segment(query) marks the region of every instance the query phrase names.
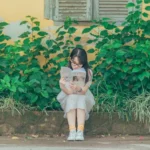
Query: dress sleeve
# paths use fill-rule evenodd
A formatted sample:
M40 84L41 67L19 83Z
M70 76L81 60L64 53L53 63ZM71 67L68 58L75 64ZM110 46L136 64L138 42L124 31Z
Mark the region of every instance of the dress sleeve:
M91 69L89 69L88 72L89 79L87 83L84 85L90 87L91 83L92 85L93 73Z

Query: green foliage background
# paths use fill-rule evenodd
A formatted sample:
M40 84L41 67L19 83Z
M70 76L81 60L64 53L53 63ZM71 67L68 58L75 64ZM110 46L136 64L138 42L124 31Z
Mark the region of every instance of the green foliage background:
M122 28L117 25L108 18L104 18L100 20L94 20L92 25L83 29L82 34L92 37L85 44L95 45L86 52L90 53L95 53L96 55L95 60L89 62L94 74L93 83L91 87L91 90L95 96L96 104L94 108L95 111L107 112L111 113L116 111L123 118L130 119L131 115L137 107L134 102L138 100L137 96L140 96L140 104L142 104L141 95L143 95L143 102L146 98L150 90L150 20L146 19L150 16L145 12L141 12L141 6L142 0L136 0L136 4L130 2L125 6L128 8L132 8L125 20L122 24ZM3 28L9 24L6 22L0 22L0 81L0 93L1 97L11 97L16 101L31 105L32 106L37 106L41 109L53 110L61 110L60 105L55 98L60 91L59 84L60 75L59 72L61 66L67 65L69 54L74 47L84 47L82 44L82 36L76 36L77 27L73 25L78 23L78 22L68 17L64 23L56 32L57 37L55 39L51 39L49 33L41 30L40 23L35 17L27 16L25 21L22 21L20 25L27 24L28 30L18 37L21 38L13 44L8 44L11 38L3 33ZM45 59L45 63L44 66L40 66L37 58L39 55L43 55ZM143 108L142 106L138 112L145 109L145 108L149 110L149 105L150 101L149 98ZM150 7L146 5L145 10L150 11ZM149 4L150 0L144 0L144 3ZM140 118L140 114L136 113L136 118ZM143 116L148 118L148 115Z

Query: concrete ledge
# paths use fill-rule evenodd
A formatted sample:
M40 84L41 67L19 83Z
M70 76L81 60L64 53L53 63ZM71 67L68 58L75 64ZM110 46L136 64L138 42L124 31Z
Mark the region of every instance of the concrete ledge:
M48 112L48 116L44 113L36 111L28 112L27 112L23 115L15 114L13 117L10 111L6 112L1 112L0 117L0 135L22 134L46 134L50 135L57 134L67 134L68 132L68 127L67 120L63 118L63 112L56 111ZM150 134L149 132L149 128L145 124L133 121L131 122L126 122L118 118L117 114L113 114L112 119L110 119L107 113L103 114L99 113L94 113L92 112L88 121L86 121L85 128L85 134L90 136L94 135L105 134L119 134L140 135L145 135Z

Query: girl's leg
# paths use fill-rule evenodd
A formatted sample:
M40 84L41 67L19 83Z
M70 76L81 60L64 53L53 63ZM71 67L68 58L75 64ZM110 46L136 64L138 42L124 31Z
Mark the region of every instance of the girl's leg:
M76 122L76 111L77 110L74 109L70 110L67 114L67 118L70 132L72 130L76 130L75 124Z
M68 138L66 139L70 141L75 140L76 134L76 125L75 127L76 119L76 111L77 110L74 109L70 110L67 114L67 118L70 132Z
M78 126L78 130L83 131L84 131L85 117L85 110L83 109L77 109L77 120Z
M83 109L77 109L77 117L78 129L76 137L76 140L82 140L80 141L84 140L84 135L83 134L84 130L85 118L85 110Z

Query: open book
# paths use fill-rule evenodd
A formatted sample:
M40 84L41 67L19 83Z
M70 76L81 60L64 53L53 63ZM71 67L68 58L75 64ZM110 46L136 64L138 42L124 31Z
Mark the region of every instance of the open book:
M60 70L61 78L64 78L66 82L69 82L67 83L72 82L74 82L72 83L78 86L83 87L85 84L86 73L84 69L83 68L72 70L70 68L66 67L61 67L61 72Z

